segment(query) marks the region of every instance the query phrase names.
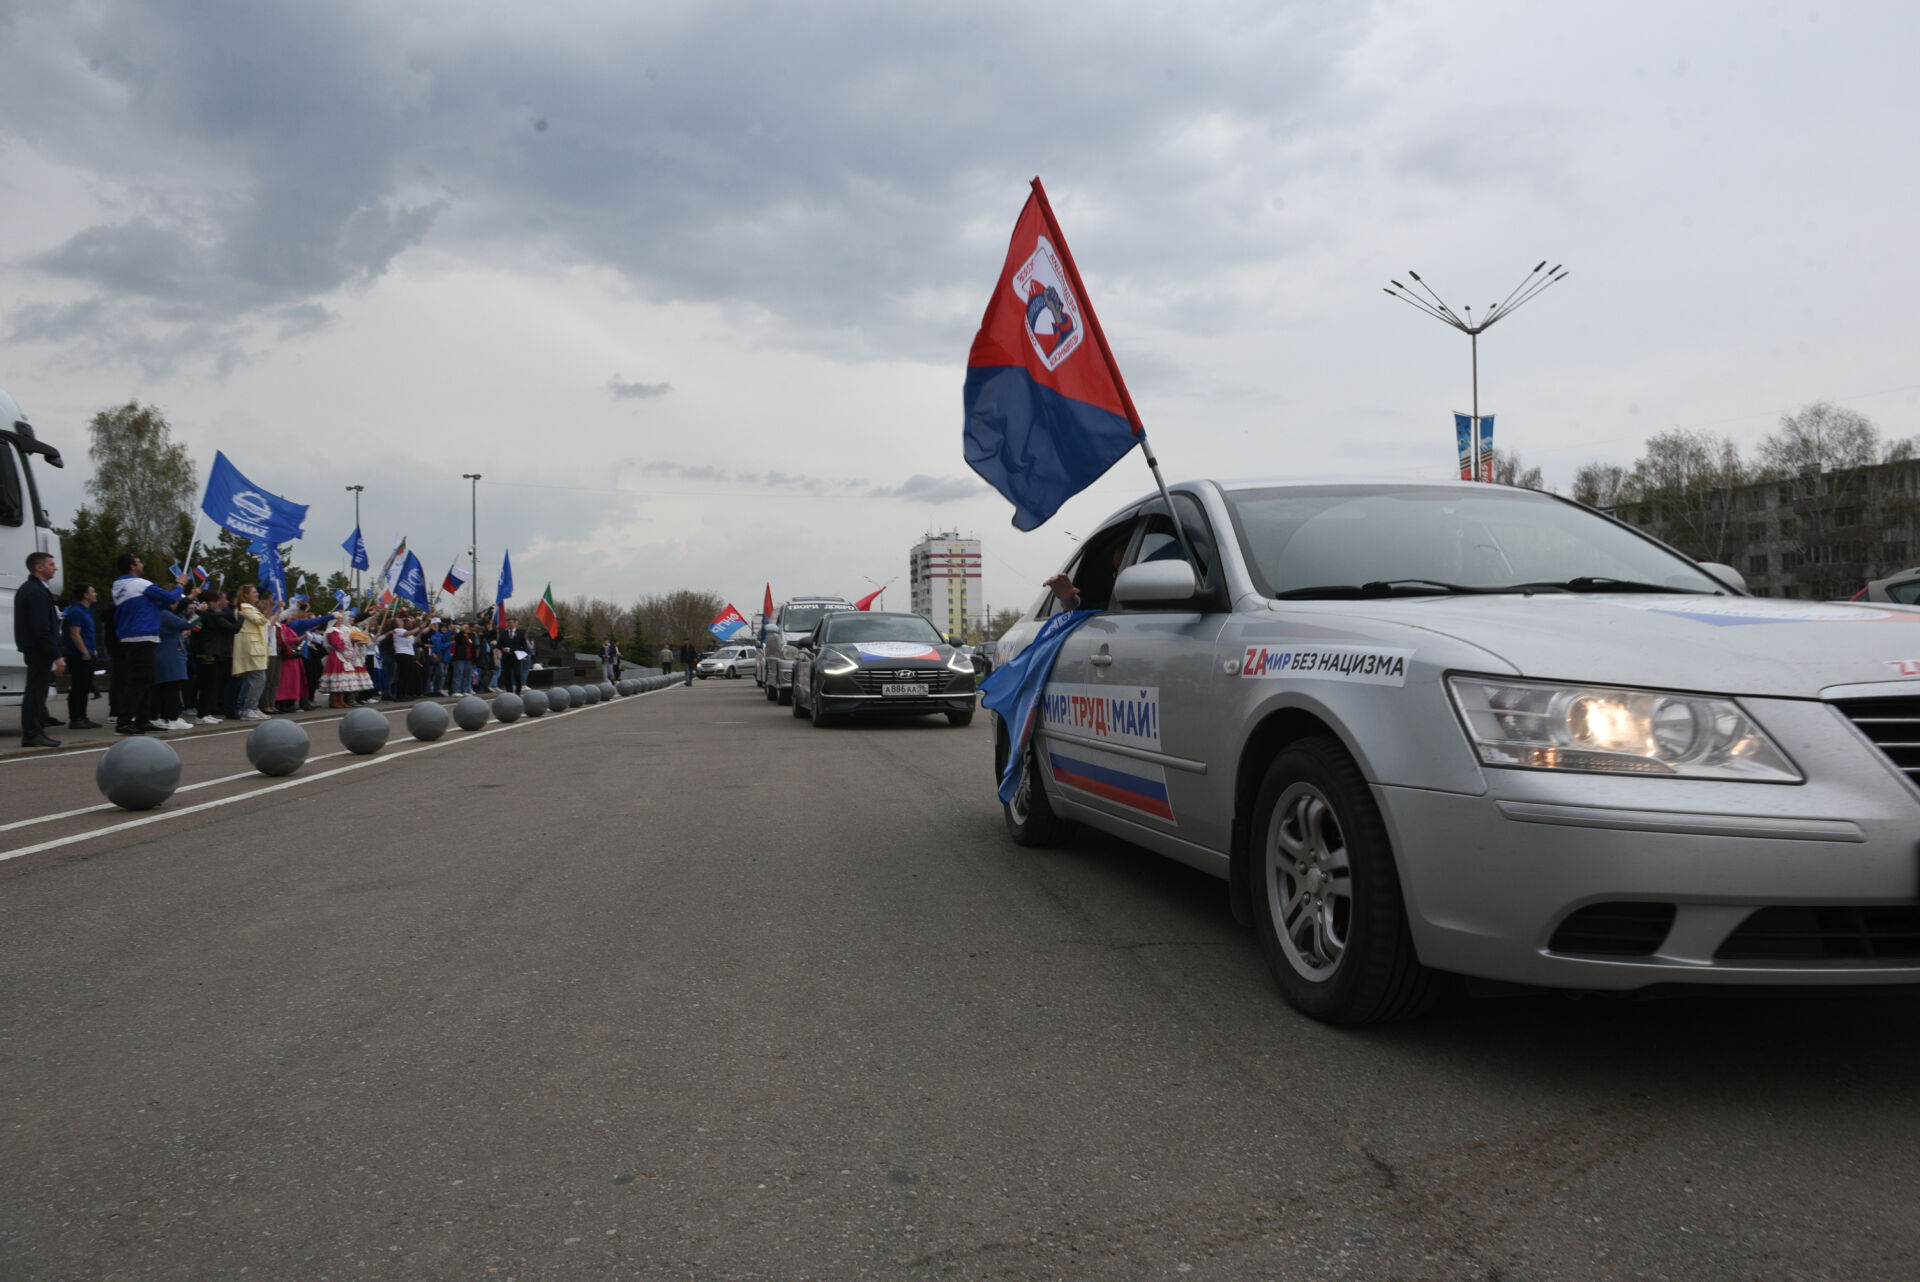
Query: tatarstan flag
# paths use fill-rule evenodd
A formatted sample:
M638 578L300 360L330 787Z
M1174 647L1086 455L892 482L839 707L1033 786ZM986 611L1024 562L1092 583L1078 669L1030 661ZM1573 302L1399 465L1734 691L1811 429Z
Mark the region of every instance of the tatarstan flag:
M551 639L557 640L560 629L558 614L551 595L551 587L549 583L536 607L535 616L545 627Z

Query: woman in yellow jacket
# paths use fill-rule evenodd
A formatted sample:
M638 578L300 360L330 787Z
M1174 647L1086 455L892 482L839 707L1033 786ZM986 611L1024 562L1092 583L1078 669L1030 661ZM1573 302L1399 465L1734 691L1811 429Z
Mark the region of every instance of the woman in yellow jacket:
M236 616L240 628L233 640L232 676L240 683L238 698L227 710L230 718L247 720L264 720L265 716L258 707L264 688L268 659L267 631L269 619L257 606L258 588L252 585L244 585L237 592Z

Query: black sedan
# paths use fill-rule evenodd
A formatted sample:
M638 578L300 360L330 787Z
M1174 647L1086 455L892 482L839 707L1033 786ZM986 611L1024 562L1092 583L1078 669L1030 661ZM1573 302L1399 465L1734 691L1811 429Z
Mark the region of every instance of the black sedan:
M915 614L842 611L827 614L799 649L794 676L792 709L796 717L810 717L817 728L843 718L867 715L911 715L944 714L953 726L965 726L972 721L976 691L973 663L964 653L949 645L928 620Z

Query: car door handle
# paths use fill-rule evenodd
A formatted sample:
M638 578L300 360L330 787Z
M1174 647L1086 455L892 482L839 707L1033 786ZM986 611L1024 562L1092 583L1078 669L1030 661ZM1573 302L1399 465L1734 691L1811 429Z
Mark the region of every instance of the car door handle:
M1111 654L1103 653L1091 655L1088 662L1093 666L1100 667L1110 666L1114 661Z

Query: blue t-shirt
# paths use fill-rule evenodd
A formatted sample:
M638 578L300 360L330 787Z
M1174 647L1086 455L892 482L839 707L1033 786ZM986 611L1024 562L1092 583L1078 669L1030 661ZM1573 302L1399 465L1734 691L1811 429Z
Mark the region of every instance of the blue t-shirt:
M87 654L94 655L98 653L95 619L89 608L77 603L67 608L62 617L62 654L70 658L79 657L81 653L73 644L69 629L78 628Z

